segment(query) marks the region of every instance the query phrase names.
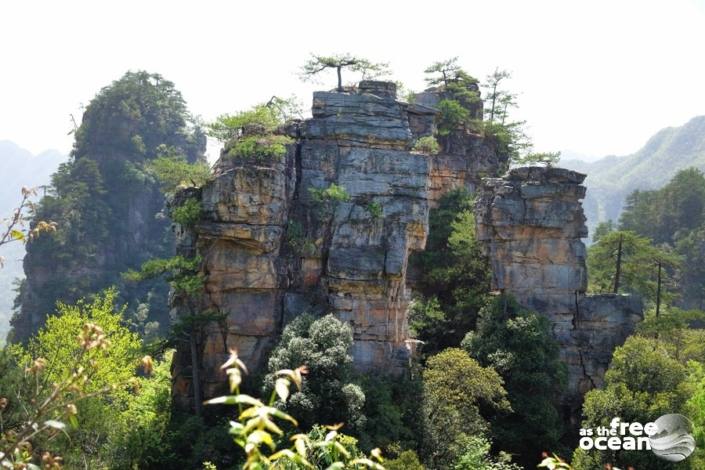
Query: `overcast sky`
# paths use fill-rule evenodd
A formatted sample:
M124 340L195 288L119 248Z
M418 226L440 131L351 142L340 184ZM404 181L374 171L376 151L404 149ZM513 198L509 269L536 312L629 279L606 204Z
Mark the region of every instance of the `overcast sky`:
M331 88L334 79L317 86L300 82L296 71L310 53L349 52L390 63L396 78L414 89L423 89L423 69L435 60L456 56L470 73L482 79L497 66L512 71L511 89L520 93L519 117L527 120L537 151L570 150L593 157L634 152L661 127L681 125L693 116L705 114L705 0L631 1L402 1L210 1L23 1L0 2L0 140L9 139L36 153L51 147L68 153L71 145L69 114L78 114L99 89L129 70L143 69L162 74L182 91L192 112L208 120L219 114L239 110L277 95L297 94L308 107L313 88Z

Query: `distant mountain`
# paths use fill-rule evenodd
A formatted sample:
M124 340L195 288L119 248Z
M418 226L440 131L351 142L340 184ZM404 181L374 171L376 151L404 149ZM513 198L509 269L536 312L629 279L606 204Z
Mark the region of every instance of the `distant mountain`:
M36 155L10 141L0 141L0 220L8 217L19 202L22 187L36 187L50 183L50 175L55 172L61 162L66 161L67 156L55 150L49 150ZM9 319L12 314L12 307L15 294L13 290L14 279L23 277L22 262L25 252L22 243L12 243L0 248L0 254L5 260L5 265L0 270L0 344L2 343L9 328Z
M570 159L561 160L560 166L588 174L585 183L588 189L584 205L590 231L600 222L612 219L618 221L626 196L636 189L656 189L665 185L679 170L693 166L705 172L705 116L699 116L692 119L683 126L665 128L657 133L636 153L626 156L608 156L593 162Z

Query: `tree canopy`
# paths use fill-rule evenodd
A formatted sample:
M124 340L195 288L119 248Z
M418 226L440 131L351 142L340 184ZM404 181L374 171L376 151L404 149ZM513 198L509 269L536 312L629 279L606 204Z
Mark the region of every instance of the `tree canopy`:
M384 63L377 63L364 58L346 53L328 56L312 54L310 59L301 67L301 77L305 80L312 80L324 71L335 70L337 77L337 90L343 92L343 84L342 73L343 69L349 70L360 74L363 80L375 78L389 74L388 64Z

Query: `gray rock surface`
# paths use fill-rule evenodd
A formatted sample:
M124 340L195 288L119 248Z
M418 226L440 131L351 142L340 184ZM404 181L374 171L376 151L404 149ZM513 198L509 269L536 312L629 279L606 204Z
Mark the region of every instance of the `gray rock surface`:
M304 312L331 313L352 326L354 338L352 353L357 369L397 373L407 367L410 354L407 312L411 296L406 282L409 253L425 249L429 208L445 192L458 187L474 188L479 182L479 167L489 175L497 175L506 160L496 155L491 144L472 134L457 138L459 154L426 155L411 150L416 139L433 133L436 110L430 107L395 100L396 86L389 82L365 81L353 92L314 92L312 118L289 126L281 131L296 139L286 156L279 161L261 160L233 160L224 153L216 165L215 179L198 192L181 196L200 198L204 210L202 220L191 229L176 226L180 254L202 256L207 294L200 300L199 309L221 313L225 320L210 323L199 340L199 369L205 398L221 393L226 380L219 367L233 347L252 370L262 369L267 354L287 322ZM178 349L174 367L174 395L178 403L186 409L192 401L192 374L189 348ZM344 189L348 197L330 201L320 194L334 184ZM174 316L183 313L183 307L174 302Z
M577 404L588 389L601 386L614 348L622 344L643 316L640 299L625 295L586 295L587 282L586 249L581 239L587 235L581 201L585 194L585 188L581 185L586 175L559 168L523 167L512 169L503 178L486 178L475 207L478 239L484 241L493 271L493 288L514 295L520 304L547 316L553 324L553 332L560 345L562 358L568 366L569 378L567 402Z

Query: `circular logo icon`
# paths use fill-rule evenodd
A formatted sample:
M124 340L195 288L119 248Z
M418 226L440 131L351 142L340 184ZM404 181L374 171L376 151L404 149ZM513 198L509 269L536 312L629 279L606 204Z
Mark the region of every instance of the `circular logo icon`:
M691 425L689 420L685 416L678 414L668 414L660 417L654 422L657 428L657 432L649 437L652 452L662 459L672 462L680 462L689 456L695 450L695 440L691 434Z

